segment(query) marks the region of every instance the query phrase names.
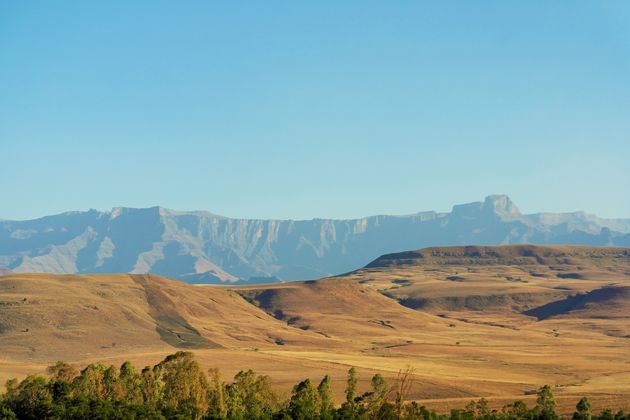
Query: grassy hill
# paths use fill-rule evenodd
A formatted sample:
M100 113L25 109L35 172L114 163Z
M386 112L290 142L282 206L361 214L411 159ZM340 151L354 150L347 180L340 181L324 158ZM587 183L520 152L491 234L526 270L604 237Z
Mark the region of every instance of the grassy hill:
M513 245L496 247L480 246L456 247L437 247L382 256L365 267L346 276L365 285L378 290L406 306L431 312L452 311L502 312L506 315L523 312L554 301L559 301L575 294L625 283L630 275L630 250L626 248Z
M117 364L128 359L138 365L154 363L177 348L192 349L205 368L218 367L228 376L248 367L272 376L278 388L285 391L300 379L331 374L336 395L340 400L347 369L356 365L363 381L377 371L393 381L398 371L410 365L416 369L412 396L435 408L464 405L472 398L484 396L494 404L522 397L546 382L552 385L560 403L575 404L575 396L590 395L597 405L630 410L630 313L628 309L630 284L630 250L622 248L509 246L433 248L381 257L363 269L338 277L313 281L237 287L196 286L153 275L84 275L10 274L0 277L0 379L39 371L59 359L81 366L93 361Z

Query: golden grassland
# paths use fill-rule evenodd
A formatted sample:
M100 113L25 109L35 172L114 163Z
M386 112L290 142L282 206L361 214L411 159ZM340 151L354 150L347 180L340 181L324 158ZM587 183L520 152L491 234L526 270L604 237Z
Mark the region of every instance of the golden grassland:
M287 393L298 380L331 374L336 398L341 402L346 373L350 366L356 366L365 389L370 376L378 371L393 382L401 369L413 366L415 380L410 397L438 410L462 407L470 400L485 397L495 408L517 399L532 400L528 394L544 384L553 385L561 412L570 412L581 395L590 396L595 408L630 409L630 267L627 250L571 247L492 248L491 259L483 249L435 248L422 258L408 254L380 262L344 276L315 281L237 287L195 286L152 275L89 275L11 274L0 277L0 380L41 372L56 360L66 360L79 368L93 361L118 365L128 359L138 366L158 363L165 355L182 348L192 350L204 368L219 367L226 378L248 368L271 376L279 391Z

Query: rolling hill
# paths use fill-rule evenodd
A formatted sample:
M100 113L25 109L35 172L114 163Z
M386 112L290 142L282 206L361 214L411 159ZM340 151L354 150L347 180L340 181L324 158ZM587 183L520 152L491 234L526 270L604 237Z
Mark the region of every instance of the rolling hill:
M98 273L153 273L195 283L257 283L281 280L312 279L347 272L368 263L383 254L436 245L455 245L468 244L491 245L518 243L629 246L630 242L630 219L602 219L582 213L553 214L545 213L523 215L507 196L488 196L484 201L454 206L450 213L425 212L404 216L376 216L350 220L262 220L234 219L203 212L181 212L158 207L144 209L116 208L109 212L96 211L72 212L26 221L0 221L0 264L15 272L43 272L65 274Z
M472 398L487 397L493 405L525 397L540 384L553 384L561 410L571 410L578 396L589 395L596 406L630 409L630 313L629 309L630 249L609 247L522 246L432 248L380 257L360 270L332 278L279 284L231 286L193 285L153 275L64 275L11 273L0 278L0 380L42 370L60 358L79 366L94 361L118 364L127 359L140 366L157 361L178 349L192 350L205 368L218 367L228 376L248 367L272 376L279 390L288 391L297 380L331 374L336 397L340 399L347 368L357 366L364 389L371 374L380 372L393 382L399 370L411 365L415 368L412 397L433 408L463 406Z

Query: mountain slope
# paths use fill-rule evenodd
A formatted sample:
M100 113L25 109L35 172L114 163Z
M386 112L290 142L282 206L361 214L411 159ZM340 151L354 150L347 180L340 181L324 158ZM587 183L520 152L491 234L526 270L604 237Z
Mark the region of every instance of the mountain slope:
M488 245L516 243L603 245L627 245L630 234L630 219L606 220L582 213L523 215L507 196L489 196L482 202L454 206L451 213L426 212L405 216L377 216L351 220L262 220L232 219L204 212L179 212L157 207L144 209L117 208L109 212L73 212L27 221L0 221L0 264L15 272L84 273L154 273L190 282L231 283L240 279L273 278L285 280L317 278L349 271L364 265L383 254L427 246L471 244Z

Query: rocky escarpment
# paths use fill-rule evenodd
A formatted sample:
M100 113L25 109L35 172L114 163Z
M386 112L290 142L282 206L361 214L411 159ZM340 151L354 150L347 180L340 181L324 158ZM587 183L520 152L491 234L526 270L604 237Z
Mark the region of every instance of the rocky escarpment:
M541 244L556 243L591 245L628 245L630 241L630 219L606 220L582 213L523 215L507 196L489 196L484 201L455 206L451 213L424 212L405 216L377 216L348 220L273 220L233 219L206 212L180 212L157 207L144 209L116 208L109 212L95 211L73 212L26 221L0 221L0 264L15 272L87 273L155 273L192 282L233 282L239 280L274 278L281 280L309 279L351 271L368 263L383 254L438 245L533 243Z

